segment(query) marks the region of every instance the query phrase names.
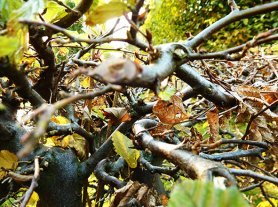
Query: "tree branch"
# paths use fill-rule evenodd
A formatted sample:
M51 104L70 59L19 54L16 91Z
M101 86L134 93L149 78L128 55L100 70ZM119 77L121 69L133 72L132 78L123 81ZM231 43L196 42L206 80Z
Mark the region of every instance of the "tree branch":
M226 168L220 163L205 159L197 155L192 154L191 152L179 149L179 146L162 142L157 140L154 140L152 136L147 132L148 128L156 126L157 122L152 120L145 119L135 122L133 128L133 132L135 133L138 142L140 146L151 151L153 153L158 154L163 157L176 164L181 169L188 174L190 178L194 179L209 180L213 178L216 174L224 177L228 180L231 185L233 185L236 183L234 178L230 174Z
M278 178L265 175L260 174L252 171L250 170L234 169L229 169L230 173L231 173L237 176L246 176L259 179L273 183L277 185L278 185Z
M87 11L88 11L93 2L93 0L81 0L78 5L74 8L64 17L60 19L56 22L54 23L55 25L63 28L67 28L71 26L73 24ZM56 33L58 32L49 28L46 30L46 34L51 34L51 35Z
M30 186L26 193L25 193L23 202L21 203L20 207L25 207L30 199L32 194L34 190L38 185L39 173L40 173L39 162L39 158L37 157L35 157L34 164L34 175Z
M200 94L204 97L217 105L222 106L232 106L236 105L236 99L230 94L221 87L212 83L203 77L187 64L184 64L176 70L176 75L182 80L188 84L192 87L194 91Z
M278 2L271 2L273 3L269 3L261 5L244 10L238 11L240 10L235 10L226 16L212 24L197 35L192 39L184 43L184 45L188 47L195 48L201 44L202 43L208 40L212 35L213 34L221 29L226 26L236 21L252 16L269 12L274 11L278 9Z
M0 66L1 68L0 75L8 77L18 88L17 91L19 95L23 98L28 100L35 108L37 108L42 105L45 101L32 87L31 83L30 82L22 71L19 70L13 65L3 59L0 59Z
M98 163L94 171L95 176L100 180L106 184L110 184L114 186L119 189L125 186L125 182L121 181L115 177L110 175L106 172L105 173L107 162L107 161L108 160L104 159Z

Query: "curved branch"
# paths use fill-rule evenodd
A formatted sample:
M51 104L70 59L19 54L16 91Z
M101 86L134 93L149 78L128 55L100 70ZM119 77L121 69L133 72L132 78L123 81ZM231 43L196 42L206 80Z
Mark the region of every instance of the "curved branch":
M121 181L115 177L110 175L106 172L106 168L107 164L108 164L106 159L102 159L97 165L94 171L95 176L100 180L107 184L110 184L114 186L119 189L120 188L124 187L126 185L125 182Z
M58 124L54 122L50 122L47 128L48 134L49 136L62 135L66 135L74 133L74 132L85 138L86 140L90 142L95 139L95 135L94 137L90 132L86 131L86 130L76 123L62 124Z
M253 148L255 149L243 150L239 150L231 152L222 153L212 154L200 153L199 155L204 158L217 161L228 160L234 159L238 159L239 157L256 156L260 156L262 152L266 151L266 149L260 148Z
M172 175L179 171L179 168L177 167L170 169L172 168L166 167L156 166L152 164L147 160L144 157L142 152L141 151L140 158L140 163L148 170L152 173L154 174L155 173L162 173L170 175Z
M157 122L152 120L145 119L135 122L133 127L133 131L138 139L137 140L142 147L147 149L154 153L158 154L163 157L176 164L184 171L188 174L190 178L195 179L199 179L208 180L212 178L212 176L219 175L226 177L231 184L235 184L235 179L230 174L226 168L220 163L205 159L188 151L179 149L178 150L179 146L162 142L157 140L154 140L152 136L147 132L148 128L156 126Z
M200 94L207 99L220 106L232 106L236 105L236 99L230 94L221 87L212 83L203 77L187 64L184 64L176 70L176 75L182 80L188 84L192 87L194 91Z
M250 42L248 42L241 45L230 48L226 50L216 52L208 53L200 54L202 53L192 53L188 58L191 60L212 59L214 58L217 59L224 59L232 61L235 60L231 55L233 53L239 52L243 50L247 45ZM258 40L252 47L265 43L268 43L275 40L278 40L278 34L274 34L274 35L269 36Z
M43 65L48 67L40 73L40 78L34 86L34 88L44 99L48 101L51 95L52 90L54 86L53 78L56 71L55 56L53 51L50 45L46 45L46 44L41 37L45 35L38 35L38 33L37 29L30 26L29 33L30 31L30 42L35 49L39 56L39 58L43 60Z
M71 26L73 24L87 11L88 11L93 2L93 0L81 0L79 4L68 13L67 15L56 22L55 21L55 25L63 28L67 28ZM46 34L54 34L58 32L54 30L52 30L48 28L46 31Z
M278 185L278 178L265 175L260 174L252 171L250 170L234 169L229 169L230 173L231 173L237 176L246 176L259 179L267 181L275 184Z
M252 16L269 12L274 11L278 9L278 3L277 1L275 2L269 3L261 5L255 7L240 11L239 10L235 10L228 15L217 21L205 29L192 39L186 42L185 45L192 48L195 48L205 41L209 39L212 35L214 33L218 31L224 27L236 21Z

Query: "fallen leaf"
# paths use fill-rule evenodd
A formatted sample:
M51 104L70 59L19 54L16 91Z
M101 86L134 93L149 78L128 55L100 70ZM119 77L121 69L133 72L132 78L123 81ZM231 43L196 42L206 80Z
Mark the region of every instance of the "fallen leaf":
M159 99L153 108L153 112L160 120L162 122L166 124L171 124L173 125L181 122L186 120L189 117L186 112L181 98L175 95L171 97L172 98L168 101L166 101Z
M55 122L56 124L60 124L64 125L65 124L69 124L70 122L66 117L60 116L52 116L51 119L51 121Z
M215 107L214 109L207 112L207 120L209 125L210 133L210 140L213 144L214 141L219 139L219 120L218 109Z
M125 122L131 120L131 116L130 115L126 109L122 107L110 107L112 108L107 108L103 109L104 113L104 114L107 118L111 120L112 124L115 123L121 122Z
M4 170L15 170L18 164L18 159L16 155L7 150L1 150L0 153L0 180L2 180L6 175L6 171Z

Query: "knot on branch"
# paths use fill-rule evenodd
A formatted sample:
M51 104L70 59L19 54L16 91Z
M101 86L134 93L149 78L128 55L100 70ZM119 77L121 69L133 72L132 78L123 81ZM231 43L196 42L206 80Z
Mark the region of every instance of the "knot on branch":
M186 60L184 59L188 60L190 56L190 55L192 52L191 48L182 44L176 44L176 43L172 45L174 47L171 50L173 54L173 58L179 60Z

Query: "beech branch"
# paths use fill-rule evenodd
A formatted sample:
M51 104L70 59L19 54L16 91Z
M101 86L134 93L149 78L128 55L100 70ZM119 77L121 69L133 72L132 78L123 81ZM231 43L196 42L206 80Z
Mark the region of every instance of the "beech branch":
M108 164L106 159L104 159L98 163L94 171L95 176L100 180L105 183L108 184L112 184L110 185L114 186L119 189L125 186L125 182L121 181L117 178L108 174L106 171L107 164Z
M176 70L176 75L182 80L191 86L194 92L196 92L217 105L222 106L232 106L236 105L236 101L235 97L234 97L223 88L220 86L212 83L203 77L187 64L184 64Z
M195 48L201 44L202 43L208 40L213 34L221 29L226 26L236 21L256 15L265 13L277 10L278 8L278 2L271 2L273 3L269 3L261 5L244 10L235 10L231 12L231 13L219 20L214 23L205 29L197 35L192 39L184 43L187 47Z
M278 185L278 178L265 175L260 174L250 170L234 169L229 169L230 173L231 173L237 176L246 176L259 179L262 180L270 182L275 184Z
M25 207L30 199L32 194L34 190L38 185L39 173L40 173L39 162L39 158L37 157L35 157L34 164L34 174L31 184L29 188L26 192L24 196L24 199L21 204L20 207Z
M149 150L153 153L158 154L163 157L177 165L180 169L187 173L189 177L193 179L210 180L216 175L225 177L231 185L235 185L236 182L234 178L224 166L220 163L213 161L205 159L188 151L179 149L180 146L175 145L166 143L156 140L148 133L147 129L157 125L156 121L145 119L135 122L133 127L133 131L137 138L137 141L139 146Z
M5 76L11 80L17 87L17 91L20 96L25 99L26 99L36 108L42 105L46 101L31 87L33 87L28 79L23 72L17 69L16 66L9 63L8 60L6 62L4 59L0 59L0 65L1 69L0 74L1 76Z
M38 115L39 114L41 114L40 118L37 123L37 127L32 131L27 133L22 137L21 142L25 143L24 148L19 151L18 153L18 157L22 157L28 154L32 151L34 146L36 145L38 138L40 138L46 131L49 122L52 116L55 112L55 111L64 107L69 104L77 101L83 99L91 99L104 94L116 88L110 85L102 88L94 92L89 93L85 94L80 94L63 99L53 104L43 105L32 113L30 117L28 117L28 119L32 118Z

